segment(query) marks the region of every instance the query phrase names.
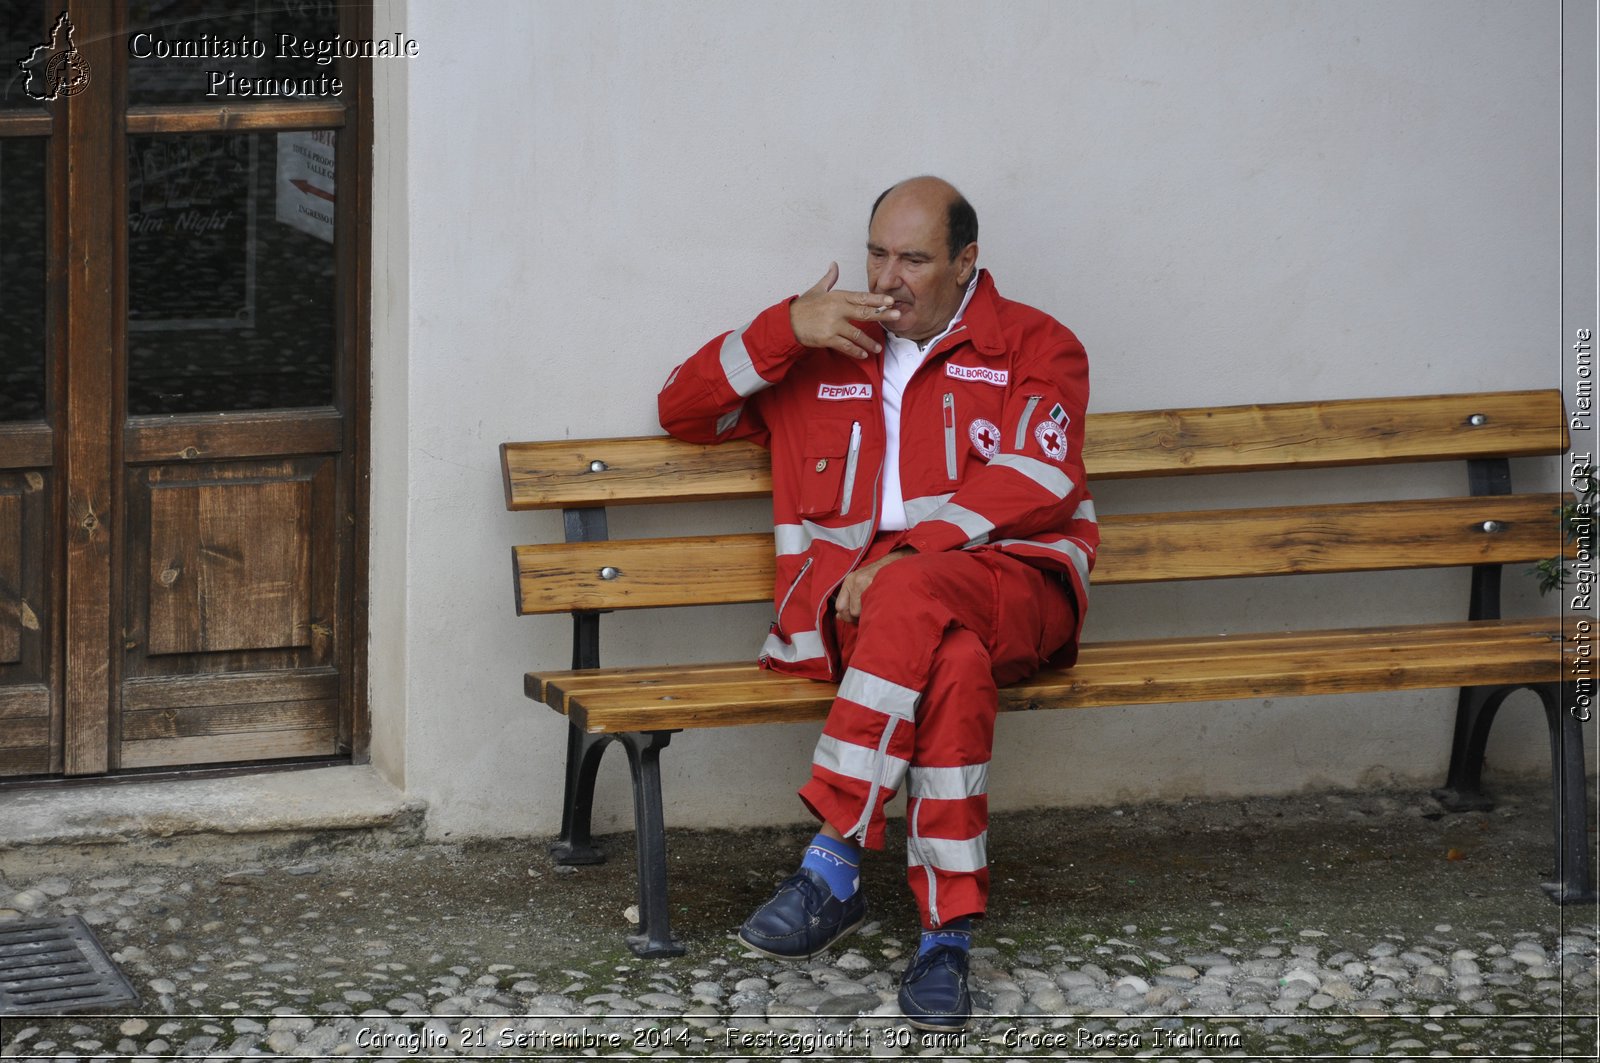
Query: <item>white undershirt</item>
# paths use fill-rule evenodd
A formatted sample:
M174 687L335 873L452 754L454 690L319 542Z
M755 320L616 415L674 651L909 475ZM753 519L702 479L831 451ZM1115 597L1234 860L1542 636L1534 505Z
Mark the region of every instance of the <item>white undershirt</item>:
M887 436L881 514L878 528L883 531L900 531L908 528L900 474L900 421L903 392L915 372L935 345L957 327L975 290L978 277L976 270L959 307L943 331L921 345L887 331L883 360L882 404Z

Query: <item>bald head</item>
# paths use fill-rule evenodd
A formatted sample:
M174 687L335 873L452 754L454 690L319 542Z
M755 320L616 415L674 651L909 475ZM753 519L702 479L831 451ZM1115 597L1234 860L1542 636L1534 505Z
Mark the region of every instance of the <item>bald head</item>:
M931 177L919 177L897 184L880 196L869 219L867 246L867 275L871 293L890 296L897 314L893 331L899 336L920 343L942 332L955 315L974 276L978 251L975 214L960 193L947 182Z
M886 201L892 200L899 206L943 212L945 217L945 236L949 259L953 262L965 247L977 241L978 225L975 210L955 186L937 176L925 175L901 181L882 192L873 203L868 226Z

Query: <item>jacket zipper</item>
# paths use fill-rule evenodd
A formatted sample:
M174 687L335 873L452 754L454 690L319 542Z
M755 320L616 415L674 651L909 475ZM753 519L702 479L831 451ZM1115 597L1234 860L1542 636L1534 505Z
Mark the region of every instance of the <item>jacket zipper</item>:
M957 479L957 458L955 428L956 424L953 393L946 392L943 398L943 417L945 437L945 446L948 478L953 481Z
M887 750L900 717L887 716L874 761L873 776L862 815L848 836L857 838L861 844L865 844L871 821L871 815L883 786L887 757Z
M859 421L853 421L842 488L843 497L840 510L840 516L847 515L850 510L861 440L861 426Z

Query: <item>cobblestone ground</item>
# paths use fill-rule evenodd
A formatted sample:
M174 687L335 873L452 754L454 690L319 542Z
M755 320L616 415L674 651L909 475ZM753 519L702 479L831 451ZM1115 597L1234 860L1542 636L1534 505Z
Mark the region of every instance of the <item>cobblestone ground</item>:
M232 863L149 860L151 854L110 848L79 870L41 873L0 883L0 918L81 913L141 995L136 1014L0 1018L0 1056L23 1058L590 1056L599 1055L842 1058L906 1055L1082 1058L1086 1056L1596 1058L1596 908L1552 905L1538 887L1552 861L1546 786L1504 786L1495 812L1448 815L1424 794L1396 792L998 815L991 829L994 909L977 934L972 980L978 1015L964 1036L922 1036L902 1023L895 1002L896 982L917 939L898 858L872 859L864 871L873 920L834 951L807 963L782 964L746 951L732 935L740 919L788 871L808 830L672 833L674 930L688 954L665 960L637 959L622 945L634 889L629 835L610 839L610 864L557 869L539 844L422 845L378 851L310 847L266 856L254 849Z

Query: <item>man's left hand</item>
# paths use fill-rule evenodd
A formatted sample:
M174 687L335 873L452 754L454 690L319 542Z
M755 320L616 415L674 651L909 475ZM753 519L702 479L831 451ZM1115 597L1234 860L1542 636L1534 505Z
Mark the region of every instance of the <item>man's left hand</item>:
M849 573L843 581L835 597L836 614L839 620L855 624L860 618L864 596L879 570L894 561L915 553L911 547L899 547L879 559Z

